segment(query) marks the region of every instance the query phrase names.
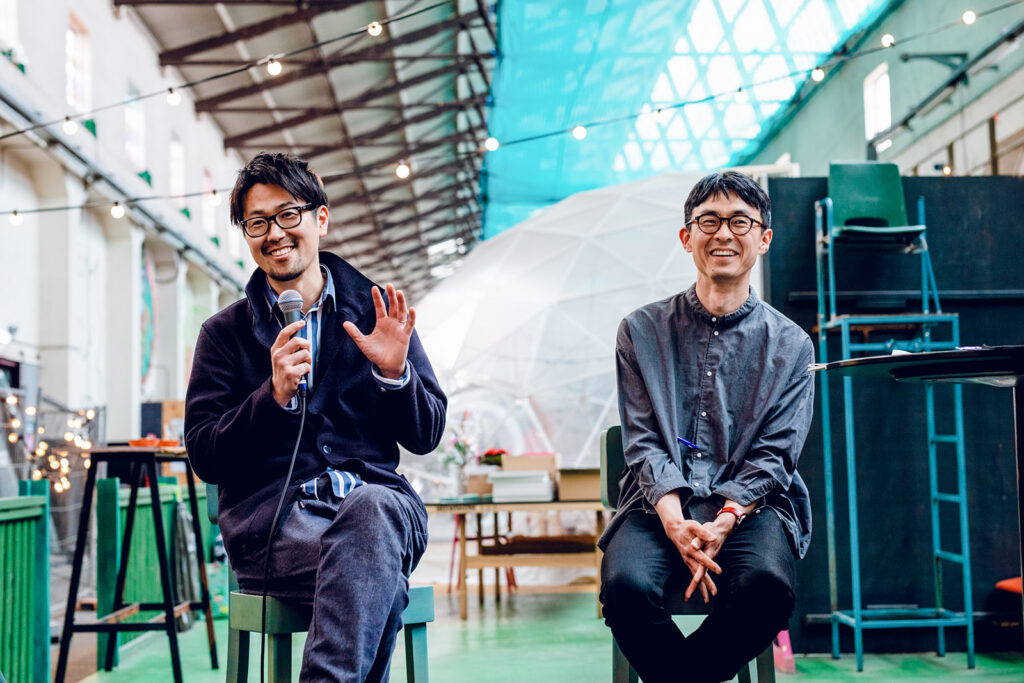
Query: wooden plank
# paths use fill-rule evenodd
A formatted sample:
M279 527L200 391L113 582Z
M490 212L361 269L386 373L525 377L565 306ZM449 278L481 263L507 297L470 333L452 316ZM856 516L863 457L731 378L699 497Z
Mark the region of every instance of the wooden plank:
M599 511L605 509L599 499L592 501L566 501L532 502L482 503L429 503L425 505L427 512L431 513L484 514L498 512L539 512L573 510L582 510Z
M466 557L466 569L494 567L504 567L502 568L525 566L552 567L600 567L600 555L595 552L580 552L578 553L543 553L508 555L472 555Z

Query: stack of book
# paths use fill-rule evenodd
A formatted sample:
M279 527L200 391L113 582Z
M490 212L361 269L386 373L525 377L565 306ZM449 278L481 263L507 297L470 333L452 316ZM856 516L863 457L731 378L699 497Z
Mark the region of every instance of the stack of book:
M520 471L503 471L490 473L489 477L493 487L493 499L494 503L517 502L546 502L554 500L554 494L555 486L549 472L544 470L524 470Z

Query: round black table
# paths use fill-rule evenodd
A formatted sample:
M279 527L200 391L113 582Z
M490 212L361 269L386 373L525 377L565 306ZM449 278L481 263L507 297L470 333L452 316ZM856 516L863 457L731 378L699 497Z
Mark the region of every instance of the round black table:
M947 382L982 384L1013 389L1019 535L1024 534L1024 494L1021 487L1020 477L1024 464L1024 373L1024 346L969 347L948 351L912 353L849 359L810 366L814 370L823 370L836 375L856 377L883 377L902 382ZM1020 539L1021 565L1024 570L1024 535Z

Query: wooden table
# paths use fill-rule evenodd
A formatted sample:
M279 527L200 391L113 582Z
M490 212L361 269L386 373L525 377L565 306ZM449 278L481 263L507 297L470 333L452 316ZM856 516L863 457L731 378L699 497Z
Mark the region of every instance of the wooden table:
M88 470L77 534L68 599L60 643L55 682L63 683L69 656L71 638L75 632L114 633L121 631L161 630L165 632L169 640L173 678L178 683L183 681L177 636L176 617L190 610L204 611L212 669L218 668L210 598L193 471L190 466L184 448L114 446L87 450L93 464ZM126 516L112 613L94 623L76 624L74 619L85 548L88 538L88 526L97 475L97 465L101 462L131 463L131 494ZM158 487L157 462L185 462L193 532L195 537L201 592L201 600L175 604L169 561L169 554L163 531L162 507ZM137 500L145 475L152 498L152 512L159 563L163 600L159 602L124 604L123 596ZM147 622L124 622L125 618L142 610L161 610L162 614ZM108 638L105 669L111 670L116 639Z
M426 507L428 514L447 513L455 514L459 544L459 603L461 619L466 620L468 612L468 589L466 579L468 570L476 569L480 570L479 600L483 602L483 584L482 573L484 568L493 567L497 569L524 566L563 567L592 567L599 570L602 554L595 544L592 552L571 552L483 554L482 518L483 514L494 514L496 532L498 514L516 512L541 512L579 510L594 511L596 515L597 531L595 535L599 538L604 528L603 506L600 500L589 501L514 502L494 503L490 502L472 503L427 503ZM474 556L467 553L466 517L471 514L476 516L476 542L477 552ZM500 599L500 588L496 580L496 599Z

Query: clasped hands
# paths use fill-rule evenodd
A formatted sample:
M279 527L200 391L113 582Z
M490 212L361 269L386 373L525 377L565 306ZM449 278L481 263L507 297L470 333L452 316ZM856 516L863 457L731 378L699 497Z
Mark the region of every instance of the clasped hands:
M717 594L717 588L710 573L721 574L722 570L715 560L724 542L735 526L736 518L728 513L720 515L716 520L702 524L684 517L678 492L672 491L663 496L655 506L667 535L679 551L683 561L692 574L692 579L684 594L684 599L688 601L698 588L705 602L709 602L711 597Z
M377 286L371 289L376 318L375 326L370 334L364 335L352 321L344 321L343 327L367 359L376 366L381 376L390 379L398 379L404 374L408 350L416 319L416 310L408 306L403 292L390 284L386 284L387 307ZM284 407L296 393L301 378L312 369L311 342L295 334L306 324L301 320L283 327L271 348L273 396L277 403Z

